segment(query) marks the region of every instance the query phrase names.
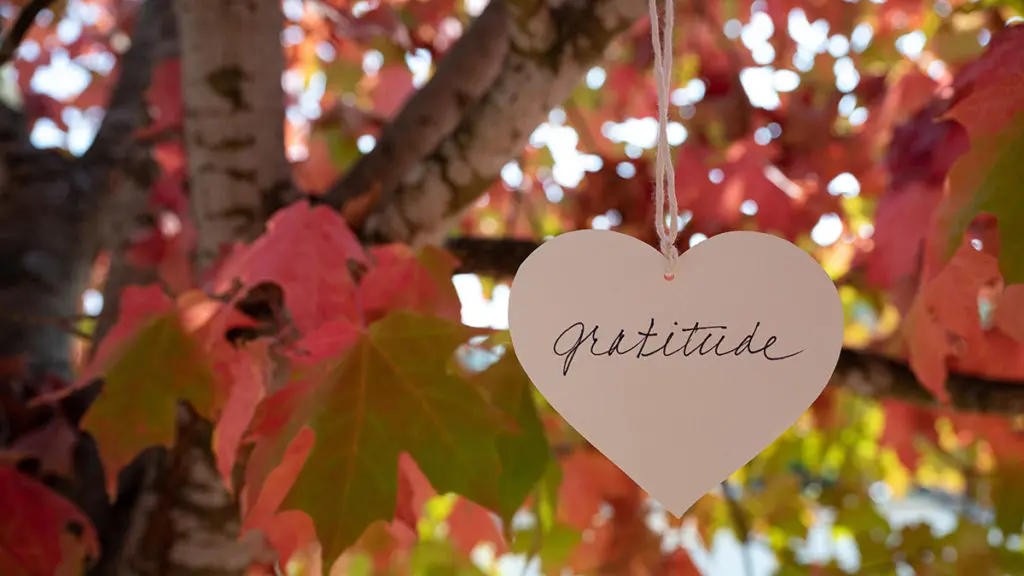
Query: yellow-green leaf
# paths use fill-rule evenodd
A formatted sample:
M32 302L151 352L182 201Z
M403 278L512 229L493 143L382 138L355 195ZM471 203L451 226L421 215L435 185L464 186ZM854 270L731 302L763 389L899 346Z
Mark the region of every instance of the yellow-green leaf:
M105 360L103 372L105 383L101 394L84 417L82 425L96 440L108 473L112 476L145 448L156 445L169 446L173 444L178 401L187 401L201 416L208 416L213 406L217 388L216 377L198 344L185 330L175 312L167 312L148 321Z
M488 394L493 405L507 414L513 419L518 429L501 434L496 442L503 472L499 482L499 507L497 511L506 522L510 520L530 492L544 474L548 464L550 448L533 399L531 382L517 360L512 348L508 347L503 358L475 378L481 390Z

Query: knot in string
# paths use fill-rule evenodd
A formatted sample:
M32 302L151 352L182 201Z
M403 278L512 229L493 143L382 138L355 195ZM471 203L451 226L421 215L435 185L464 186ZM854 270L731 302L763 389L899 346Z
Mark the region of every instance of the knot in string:
M679 231L679 219L674 176L667 134L668 108L668 95L670 91L673 47L672 34L674 26L674 11L673 0L665 0L665 11L664 38L660 29L657 0L649 0L649 5L654 62L654 74L657 87L659 129L656 155L655 184L655 201L656 207L655 226L660 242L660 249L666 259L665 278L672 279L678 258L678 251L675 244ZM668 206L668 215L665 209L666 199Z
M666 258L665 271L665 275L668 280L674 277L674 270L678 261L679 253L672 240L670 237L667 236L660 239L660 249L662 253Z

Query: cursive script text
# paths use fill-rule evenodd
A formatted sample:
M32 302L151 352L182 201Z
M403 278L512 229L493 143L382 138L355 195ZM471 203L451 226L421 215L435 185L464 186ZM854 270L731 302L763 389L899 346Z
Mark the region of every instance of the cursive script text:
M768 361L779 361L794 357L805 350L800 350L789 354L773 355L768 352L776 344L777 336L768 335L761 347L755 348L755 340L760 322L734 346L730 347L726 343L728 327L719 325L702 325L695 321L692 326L680 328L678 322L673 322L673 328L660 338L655 329L655 321L652 317L646 331L637 331L638 339L628 338L632 345L627 347L627 331L621 328L610 341L600 341L598 335L599 326L595 325L590 329L582 322L575 322L565 329L554 342L553 349L555 355L563 358L563 376L567 375L578 351L589 341L589 354L594 357L624 355L635 352L638 359L649 357L658 354L669 357L682 353L685 358L696 354L703 356L714 353L717 357L761 354Z

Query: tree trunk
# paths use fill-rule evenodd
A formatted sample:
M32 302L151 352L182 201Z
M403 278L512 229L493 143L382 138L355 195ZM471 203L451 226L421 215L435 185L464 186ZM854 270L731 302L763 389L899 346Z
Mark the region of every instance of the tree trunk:
M284 53L279 39L284 27L284 16L279 2L256 2L252 0L176 0L175 7L181 32L182 54L182 87L186 118L185 135L187 147L190 200L199 235L196 259L197 269L204 269L217 259L224 247L238 240L251 241L258 236L276 201L291 185L291 174L284 148L284 96L281 85L284 68Z
M284 97L281 86L285 58L278 38L285 24L280 4L234 0L216 3L176 0L174 6L181 39L182 92L189 195L198 237L193 271L198 279L233 242L253 240L262 232L265 220L291 186L291 173L284 149ZM262 549L258 534L240 540L240 507L236 496L228 491L217 469L212 447L213 425L182 406L176 442L170 451L156 451L147 463L148 480L129 530L121 572L142 575L240 575Z

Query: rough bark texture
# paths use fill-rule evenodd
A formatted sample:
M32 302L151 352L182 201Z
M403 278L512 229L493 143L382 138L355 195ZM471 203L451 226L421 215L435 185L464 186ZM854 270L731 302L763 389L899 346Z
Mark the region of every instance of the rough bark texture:
M410 114L399 115L383 135L375 150L359 161L351 172L356 175L342 180L326 199L343 210L368 241L397 241L417 245L438 240L445 232L447 224L469 206L499 174L502 167L519 151L550 110L564 101L615 36L636 22L647 10L646 3L633 0L606 0L555 2L517 0L491 3L467 35L455 44L448 57L473 63L472 73L454 81L461 82L452 89L428 86L409 101ZM351 210L367 193L375 202ZM500 58L500 66L488 65L481 57ZM487 34L474 35L477 24L486 28ZM410 153L396 153L397 147L409 147ZM388 164L388 170L374 172L373 168ZM429 84L445 82L440 75ZM386 163L395 158L400 168ZM432 117L440 118L436 123L423 120ZM453 110L461 112L453 121Z
M145 96L153 68L162 61L180 56L177 25L169 2L161 0L147 4L133 36L132 47L119 62L120 78L111 96L104 118L92 145L81 159L93 180L104 183L108 194L102 207L101 246L110 253L111 266L104 284L104 306L93 335L97 341L101 340L116 319L122 289L127 285L152 281L154 273L133 267L125 256L131 241L154 227L155 223L148 209L149 190L158 177L159 169L152 157L150 147L142 145L129 135L151 121Z
M132 134L147 122L144 96L153 62L174 52L176 46L170 0L150 0L143 5L129 51L123 56L105 119L89 152L77 160L53 150L38 150L29 143L27 121L21 114L5 107L0 110L0 259L5 263L0 274L0 357L23 357L28 370L3 372L0 388L3 409L0 413L0 445L7 446L63 417L74 427L101 389L101 382L88 387L53 406L26 407L26 402L44 390L50 375L66 380L71 377L69 325L78 311L91 266L99 248L107 242L105 213L132 199L124 195L134 190L148 190L156 171L147 151L134 145ZM121 474L120 491L113 503L106 496L106 478L92 437L81 433L73 450L73 472L70 478L44 473L43 480L78 504L85 511L98 531L104 556L90 568L90 574L112 574L137 491L132 468Z
M415 93L396 116L385 126L373 150L362 157L329 191L326 198L328 202L339 206L347 204L354 199L371 195L379 191L393 191L403 176L434 149L458 127L468 106L478 102L490 89L500 73L509 50L509 12L504 2L496 1L489 4L441 62L430 82Z
M177 442L171 450L153 449L141 455L137 467L139 492L126 533L124 548L115 574L129 576L212 576L241 575L262 550L262 543L255 532L245 539L239 539L241 521L238 501L225 488L210 448L212 441L212 426L184 406L179 410Z
M94 224L88 217L90 210L100 199L88 189L85 174L73 162L54 151L37 150L29 143L25 120L21 115L4 107L0 113L0 254L4 264L0 273L0 306L6 317L0 319L0 356L24 356L33 372L46 371L65 378L70 376L70 336L64 328L43 319L70 318L77 312L78 298L88 273L89 257L98 245Z
M291 186L291 174L284 148L284 96L281 85L285 55L279 40L285 22L280 2L261 2L250 0L175 0L175 7L181 32L182 54L182 85L186 119L185 131L188 157L190 198L199 235L196 264L201 270L215 260L225 245L238 240L252 240L260 233L276 198Z
M147 122L144 94L154 60L170 55L177 48L166 40L174 27L167 0L153 0L144 4L131 47L121 61L119 81L112 95L104 120L91 148L80 160L71 159L53 150L38 150L29 143L27 121L21 114L7 108L0 109L0 253L5 264L0 279L0 309L7 314L0 318L0 356L23 355L36 371L49 372L64 378L70 377L68 347L71 341L65 325L53 320L73 318L79 309L79 300L96 252L105 240L100 214L125 198L117 193L124 182L147 189L156 174L147 150L134 146L132 133Z

